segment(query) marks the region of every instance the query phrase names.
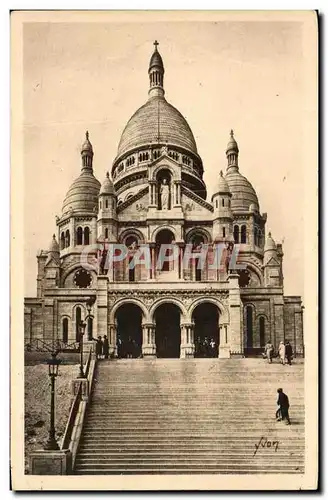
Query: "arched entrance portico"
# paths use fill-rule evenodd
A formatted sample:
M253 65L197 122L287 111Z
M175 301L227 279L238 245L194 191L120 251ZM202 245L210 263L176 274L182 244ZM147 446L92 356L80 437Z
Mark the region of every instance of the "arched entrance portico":
M192 317L194 324L195 357L218 357L218 347L220 343L219 328L219 310L217 306L210 302L203 302L196 306L193 312Z
M180 320L181 312L178 306L172 303L163 303L157 307L154 314L155 322L155 331L156 353L157 357L162 358L180 358L180 353L181 336L180 327Z
M117 352L118 358L126 358L128 357L137 358L141 356L142 348L142 310L136 304L130 303L125 303L118 308L115 315L116 323L116 332Z

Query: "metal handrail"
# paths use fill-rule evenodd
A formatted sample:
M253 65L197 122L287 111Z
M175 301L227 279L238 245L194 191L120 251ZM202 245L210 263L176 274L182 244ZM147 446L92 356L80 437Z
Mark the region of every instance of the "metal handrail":
M61 446L61 449L68 449L70 444L73 430L75 421L79 408L80 403L82 396L82 386L81 382L80 382L78 391L74 399L71 407L69 416L65 430L64 435Z
M52 352L57 351L57 353L63 351L78 352L79 346L79 342L75 341L71 343L65 342L61 340L57 339L49 339L33 339L32 341L28 341L24 343L24 347L25 351L48 352Z

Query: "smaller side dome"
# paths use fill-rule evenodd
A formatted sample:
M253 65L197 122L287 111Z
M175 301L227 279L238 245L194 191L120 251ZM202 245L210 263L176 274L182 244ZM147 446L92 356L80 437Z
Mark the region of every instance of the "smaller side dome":
M265 244L264 251L276 251L277 247L276 248L276 244L273 238L272 237L271 232L269 232Z
M115 194L114 186L112 180L110 179L109 172L107 172L106 175L106 177L104 181L101 186L100 190L99 195L108 195Z
M218 193L229 193L230 195L230 190L227 182L223 174L222 170L221 169L220 173L216 191Z
M55 234L53 234L53 237L49 246L49 253L59 253L59 251L60 251L58 242L57 242Z

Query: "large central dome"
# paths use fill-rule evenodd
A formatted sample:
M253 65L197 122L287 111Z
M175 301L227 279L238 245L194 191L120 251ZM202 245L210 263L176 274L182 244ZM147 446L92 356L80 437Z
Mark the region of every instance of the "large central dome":
M197 155L197 146L192 132L187 122L180 112L175 107L168 103L163 95L156 95L149 99L146 103L137 110L128 122L122 134L118 148L117 156L120 156L132 149L138 147L147 146L158 143L166 143L187 149Z

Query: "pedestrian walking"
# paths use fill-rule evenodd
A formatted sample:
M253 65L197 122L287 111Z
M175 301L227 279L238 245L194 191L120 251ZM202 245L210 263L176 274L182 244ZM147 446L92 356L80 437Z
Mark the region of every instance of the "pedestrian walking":
M286 425L291 425L289 414L289 406L290 408L289 400L288 396L284 393L282 388L278 388L277 390L278 396L277 404L278 406L278 410L276 414L277 415L280 408L281 416L281 418L278 418L278 421L282 420L286 420Z
M280 362L284 365L285 363L285 358L286 354L285 345L283 341L281 341L279 345L278 353L279 353Z
M287 360L288 365L289 365L293 364L291 363L293 352L292 347L289 342L290 341L287 341L285 347L285 353Z
M104 335L103 340L103 345L102 349L104 358L107 359L108 359L109 355L109 344L108 339L106 335Z
M272 363L272 360L274 352L274 348L273 344L269 341L265 346L265 354L266 358L268 361L268 363Z

